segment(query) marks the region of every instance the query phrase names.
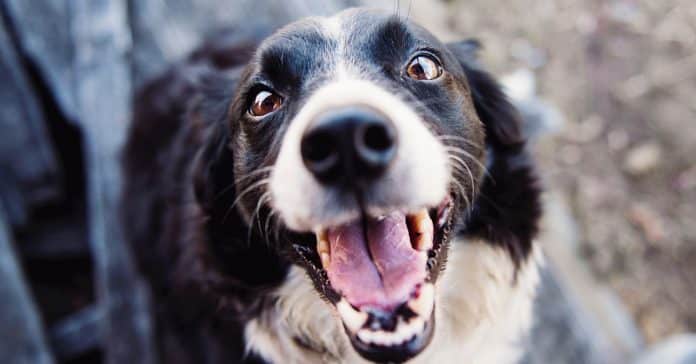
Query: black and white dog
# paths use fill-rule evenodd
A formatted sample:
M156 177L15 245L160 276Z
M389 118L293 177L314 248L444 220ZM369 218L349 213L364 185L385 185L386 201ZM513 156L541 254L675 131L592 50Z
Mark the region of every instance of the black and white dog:
M478 45L474 40L445 45L423 28L392 15L366 9L351 9L329 18L310 18L288 25L259 42L226 33L206 43L187 60L146 86L136 99L135 118L125 153L124 221L141 268L152 285L157 313L157 332L164 363L328 363L401 362L426 363L515 363L524 351L522 340L531 326L532 303L538 279L539 253L533 242L540 213L539 188L521 136L518 116L496 82L474 61Z

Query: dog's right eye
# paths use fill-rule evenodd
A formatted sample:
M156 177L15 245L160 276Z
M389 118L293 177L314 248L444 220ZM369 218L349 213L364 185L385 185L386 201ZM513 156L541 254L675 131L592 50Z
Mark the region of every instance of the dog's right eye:
M259 117L264 116L273 112L280 108L282 104L283 100L280 96L270 91L266 90L261 90L263 91L258 92L254 98L252 103L249 108L249 114L255 117Z
M433 80L441 76L443 72L441 64L433 56L427 55L419 55L411 60L406 69L406 73L410 78L418 81Z

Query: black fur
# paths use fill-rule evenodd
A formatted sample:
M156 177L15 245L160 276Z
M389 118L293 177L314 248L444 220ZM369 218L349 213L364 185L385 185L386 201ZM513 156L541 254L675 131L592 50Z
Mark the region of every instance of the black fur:
M320 35L309 31L276 34L282 40L254 53L263 32L236 38L228 33L210 40L187 60L146 85L135 98L134 119L124 156L125 186L123 200L124 222L140 267L152 284L157 308L157 323L162 361L168 363L260 363L259 359L243 355L242 326L270 304L267 292L282 283L296 256L270 236L261 222L270 212L267 206L261 206L258 221L251 218L260 193L239 194L258 178L238 181L245 175L273 163L285 127L282 121L297 111L304 99L323 80L309 77L327 65L315 57L332 45ZM462 217L460 230L465 236L476 237L505 248L519 266L528 257L540 213L539 188L520 133L519 117L494 80L475 63L476 43L467 42L443 46L430 36L393 19L386 22L364 19L365 30L356 35L355 44L373 44L357 50L350 56L369 59L365 67L395 87L401 60L414 49L428 42L441 46L443 62L468 89L474 102L475 113L485 126L485 144L490 162L471 214ZM435 99L448 97L444 91L433 86L403 82L396 91L413 100L416 107L438 115L452 124L431 126L447 130L471 128L461 123L461 113L440 103L418 103L419 98ZM243 121L249 99L258 88L271 86L298 100L261 125ZM292 236L302 241L307 236Z
M486 241L503 247L509 252L517 266L526 260L532 248L532 241L537 232L539 220L542 214L540 199L541 188L535 172L533 162L525 148L525 141L522 136L520 115L507 99L498 83L487 73L481 69L476 60L476 52L481 48L477 41L470 40L450 45L451 49L457 54L465 71L472 93L476 110L486 127L486 143L489 149L489 166L472 213L464 226L463 235L474 238L482 238Z

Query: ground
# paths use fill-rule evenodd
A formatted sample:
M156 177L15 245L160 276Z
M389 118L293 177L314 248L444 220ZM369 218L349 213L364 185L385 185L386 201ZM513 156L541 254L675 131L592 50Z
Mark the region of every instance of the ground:
M474 36L484 43L483 59L497 75L502 75L520 68L532 70L537 79L539 95L560 109L565 121L553 136L540 139L533 148L541 164L544 183L551 189L558 190L570 206L579 228L580 242L577 254L588 263L595 277L616 291L633 316L648 343L652 343L671 334L696 330L696 143L696 4L688 0L668 1L637 0L623 1L528 0L511 2L503 0L448 1L447 26L456 33Z

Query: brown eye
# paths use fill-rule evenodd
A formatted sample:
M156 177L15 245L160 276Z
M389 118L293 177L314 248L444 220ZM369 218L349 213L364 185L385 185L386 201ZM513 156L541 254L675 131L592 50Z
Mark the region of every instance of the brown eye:
M257 93L251 106L250 107L249 112L252 116L259 117L266 115L275 111L281 107L283 99L278 95L266 90L264 90Z
M414 58L409 64L406 70L408 76L415 80L432 80L437 78L441 76L442 72L442 67L436 60L429 56L422 55Z

